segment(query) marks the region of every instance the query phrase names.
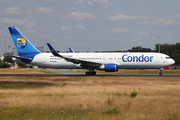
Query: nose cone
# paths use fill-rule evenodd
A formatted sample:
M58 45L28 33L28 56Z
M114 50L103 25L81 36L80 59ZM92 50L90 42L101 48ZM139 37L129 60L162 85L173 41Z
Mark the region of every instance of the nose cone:
M171 66L172 65L176 62L172 59L170 61Z

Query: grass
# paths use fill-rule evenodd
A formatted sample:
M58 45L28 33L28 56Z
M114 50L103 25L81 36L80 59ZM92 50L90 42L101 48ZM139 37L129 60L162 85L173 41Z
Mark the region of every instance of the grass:
M8 120L7 119L19 120L23 119L21 120L28 119L26 120L31 119L35 120L38 119L36 120L43 119L69 119L67 118L71 119L72 118L81 119L81 114L85 114L83 113L77 113L76 111L72 111L71 109L71 111L67 110L67 112L62 109L48 109L32 108L18 107L6 108L8 107L3 107L1 108L0 109L0 119L4 119ZM87 115L89 114L87 113L86 113Z
M8 81L0 81L0 89L26 89L24 88L28 89L41 88L46 86L50 86L54 84L42 82L20 82L16 81L18 82Z
M114 77L97 77L99 76L93 77L66 77L4 77L0 76L0 119L15 120L21 120L27 119L31 120L42 119L48 120L49 119L53 120L60 119L70 120L74 119L81 120L110 120L108 119L121 120L155 120L153 119L160 120L176 120L180 119L179 111L180 109L179 99L180 91L180 78L153 78ZM137 97L130 97L135 96Z
M152 120L156 119L163 120L179 120L180 114L179 116L178 110L174 111L169 111L169 113L167 115L166 113L161 116L157 118L150 113L146 112L144 114L140 115L137 114L133 116L133 115L130 114L128 115L123 114L120 110L119 112L116 108L111 108L101 113L97 112L89 111L83 111L78 109L74 110L66 109L52 109L42 108L44 109L36 108L17 107L0 107L0 119L5 120L25 120L23 119L29 120L33 119L34 120L49 119L53 120L60 119L72 120L73 119L82 120L80 119L87 120L95 119L98 120L102 120L117 119L117 120L121 119L123 120L127 120L127 118L131 120Z
M101 114L102 113L97 113L89 111L74 110L55 109L45 109L33 108L15 107L11 108L3 107L4 108L0 108L0 119L11 119L15 120L26 119L34 119L32 120L41 119L78 119L76 120L83 119L101 119L107 117L105 116L116 115L119 113L116 109L110 109Z
M46 74L44 73L43 73L41 68L37 69L30 69L22 68L20 69L0 69L0 74Z
M138 93L139 92L133 91L130 96L132 97L136 97Z

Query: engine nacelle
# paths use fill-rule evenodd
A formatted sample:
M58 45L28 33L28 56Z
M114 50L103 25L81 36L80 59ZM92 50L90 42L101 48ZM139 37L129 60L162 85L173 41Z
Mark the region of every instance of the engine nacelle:
M18 60L16 58L12 57L12 60L14 61Z
M118 71L117 65L113 63L108 63L110 64L105 64L101 65L99 69L101 70L105 70L105 72L114 72Z
M20 59L16 58L13 57L12 60L16 62L22 62Z

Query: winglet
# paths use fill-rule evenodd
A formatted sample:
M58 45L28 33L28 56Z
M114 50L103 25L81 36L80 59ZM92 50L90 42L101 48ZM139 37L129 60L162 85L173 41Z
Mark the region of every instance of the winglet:
M69 48L69 49L71 53L75 53L73 49L71 48Z
M59 55L55 49L48 43L47 44L51 52L54 56L62 57L64 56Z

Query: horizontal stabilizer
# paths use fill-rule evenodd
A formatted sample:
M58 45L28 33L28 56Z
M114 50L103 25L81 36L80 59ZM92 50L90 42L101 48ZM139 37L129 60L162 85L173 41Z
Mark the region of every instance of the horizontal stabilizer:
M17 56L10 56L16 58L23 60L30 60L30 61L34 59L28 58Z

